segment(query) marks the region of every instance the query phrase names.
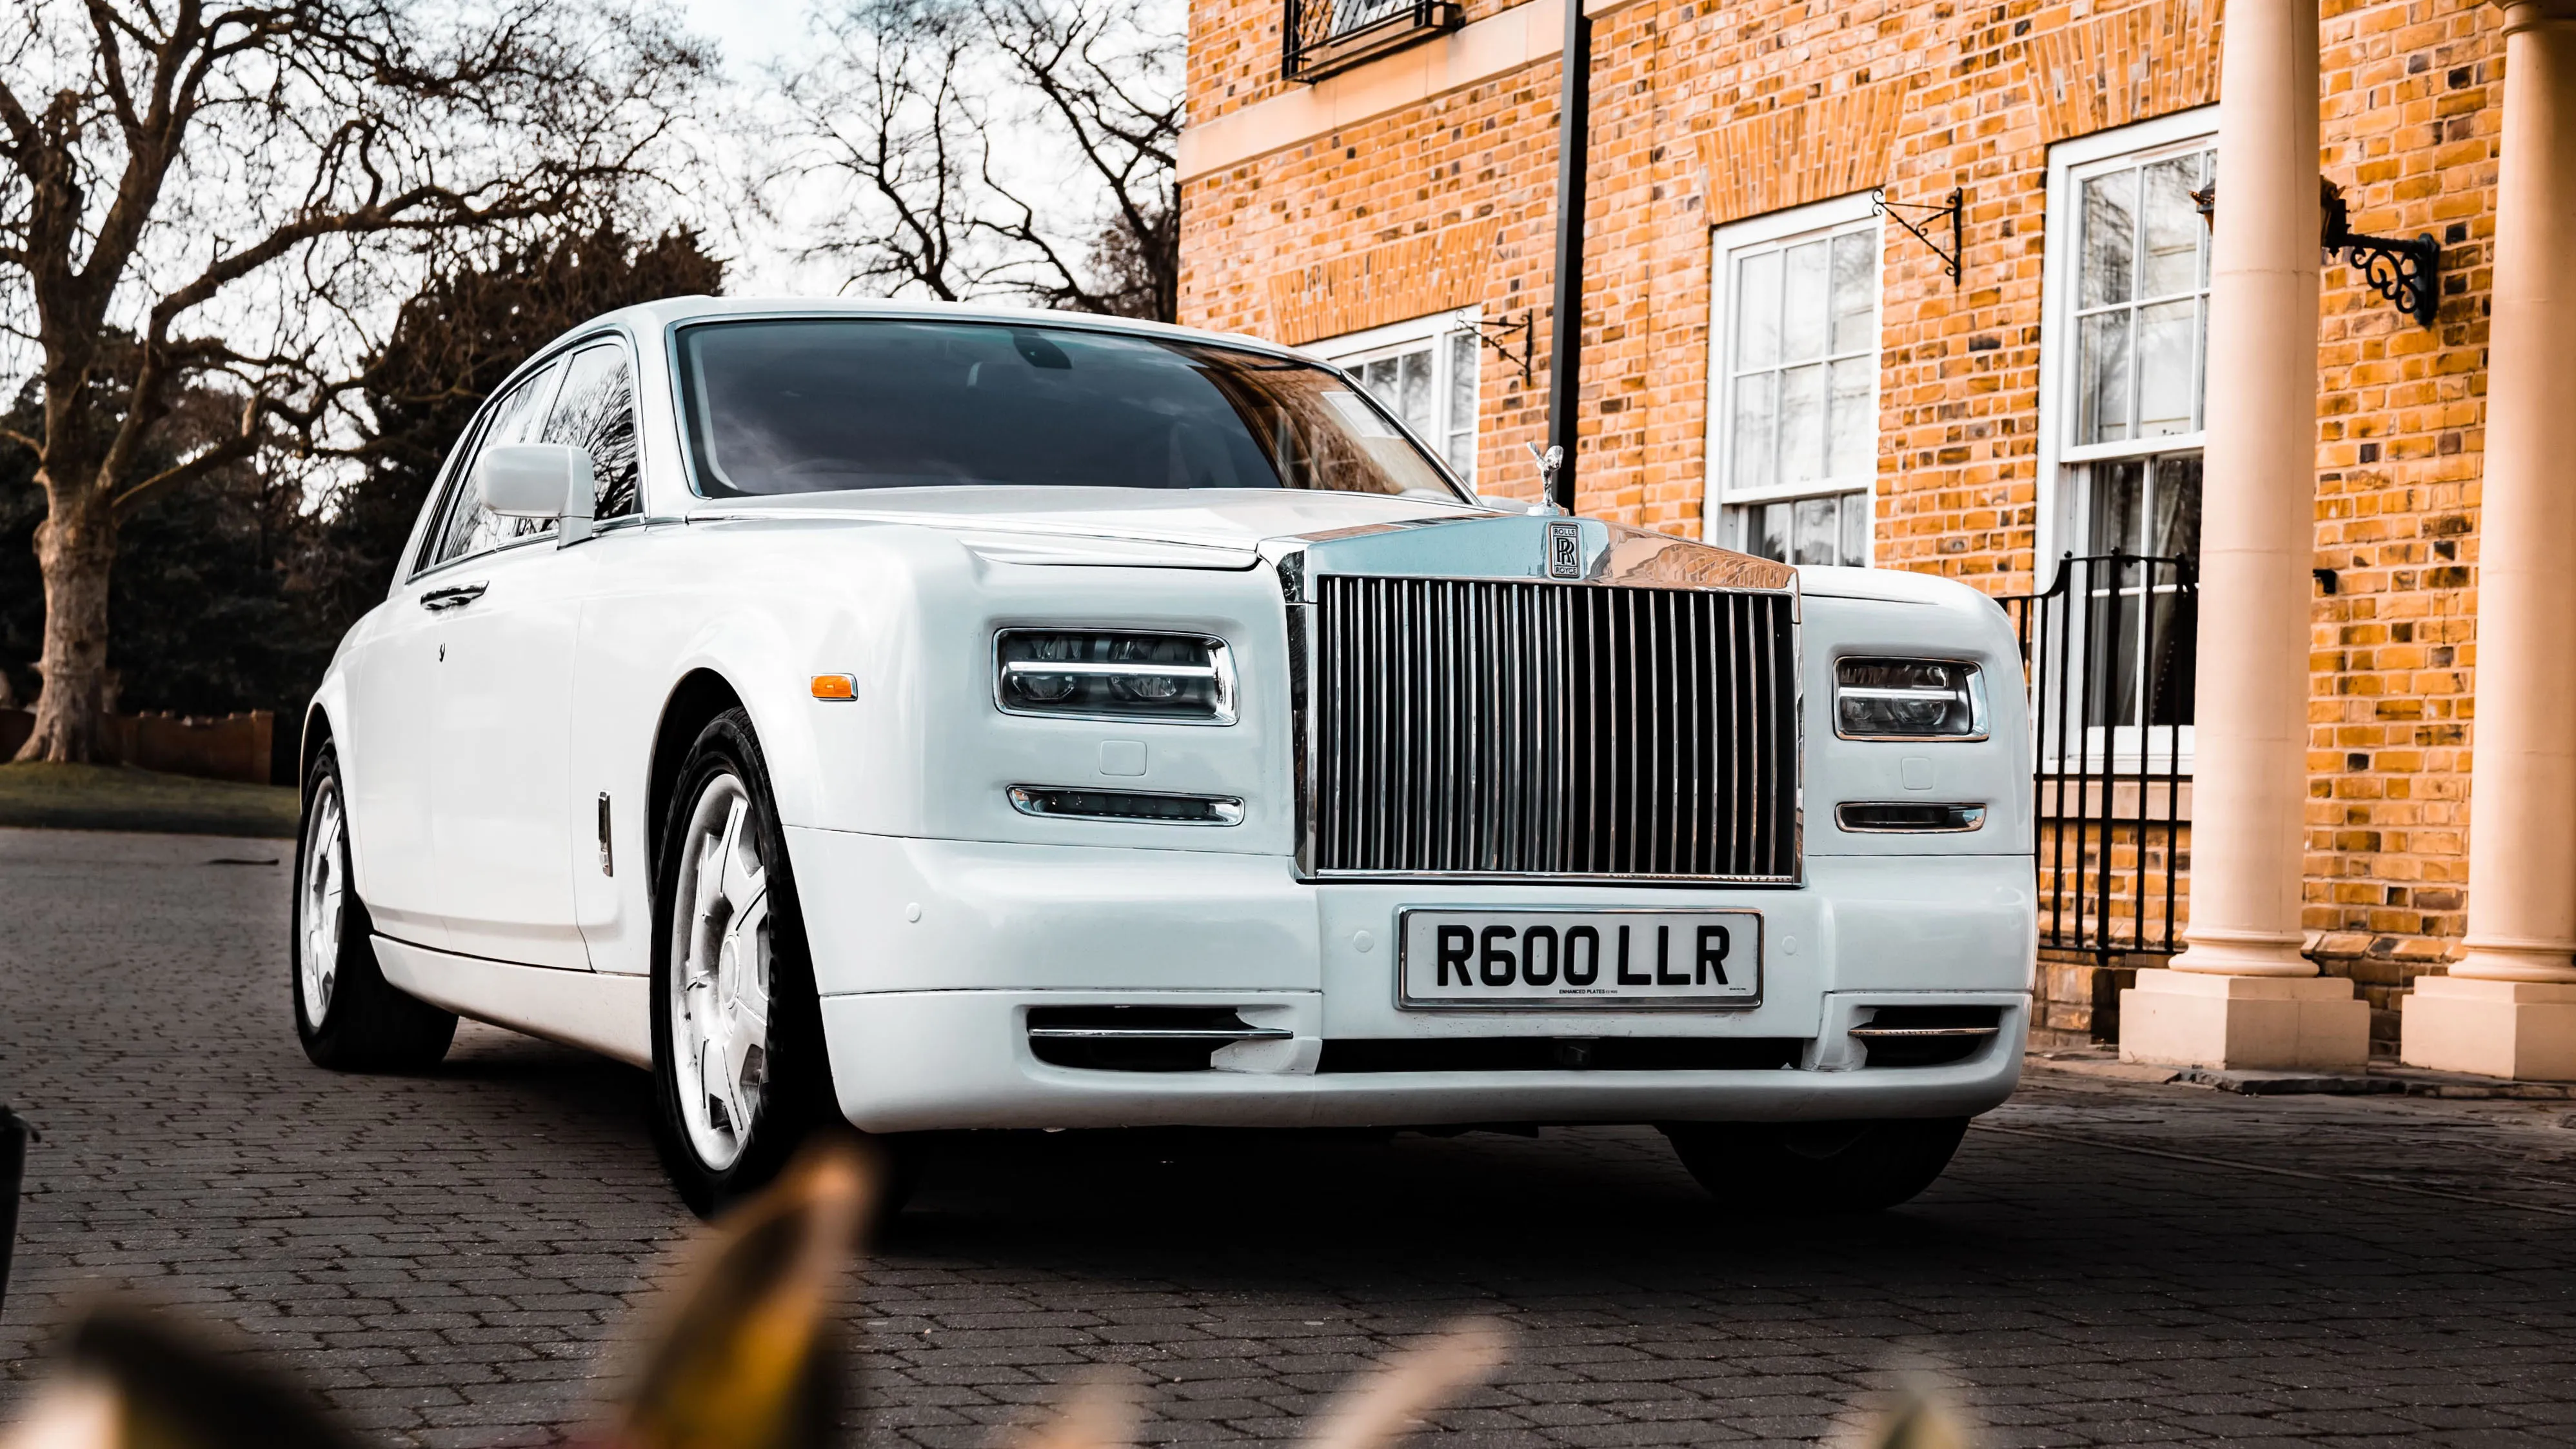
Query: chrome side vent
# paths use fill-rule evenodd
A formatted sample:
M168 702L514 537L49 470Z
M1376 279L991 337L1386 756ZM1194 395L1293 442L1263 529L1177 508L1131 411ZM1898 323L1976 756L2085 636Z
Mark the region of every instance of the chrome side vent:
M1799 875L1799 739L1794 596L1784 593L1625 587L1521 581L1327 576L1319 579L1310 700L1312 741L1304 867L1320 877L1616 878L1793 884Z

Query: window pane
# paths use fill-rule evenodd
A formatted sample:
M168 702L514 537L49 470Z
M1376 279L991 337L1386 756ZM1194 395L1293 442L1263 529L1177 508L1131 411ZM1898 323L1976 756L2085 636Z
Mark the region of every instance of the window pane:
M1839 517L1839 496L1796 500L1794 554L1790 561L1799 564L1833 564L1838 561L1841 536Z
M1475 332L1461 331L1449 337L1449 370L1446 424L1451 430L1472 429L1477 421L1481 355L1478 337Z
M1779 435L1779 481L1785 483L1813 482L1825 476L1825 365L1815 364L1786 370L1780 374Z
M2146 464L2138 459L2092 464L2091 533L2090 551L2097 554L2120 552L2135 554L2141 552L2141 512L2145 504Z
M1772 250L1740 259L1735 312L1736 367L1740 369L1773 366L1778 361L1778 313L1780 286L1780 253Z
M1827 475L1837 479L1861 477L1873 469L1877 421L1871 391L1878 360L1874 354L1830 364L1830 435Z
M2205 235L2199 254L2199 264L2198 286L2205 291L2211 286L2209 273L2211 250ZM2215 151L2203 151L2198 158L2200 178L2204 188L2214 180ZM2210 221L2204 218L2203 224L2204 234L2210 229Z
M2140 291L2143 298L2195 291L2200 281L2200 251L2206 229L2189 194L2195 188L2199 159L2197 154L2160 161L2145 168L2143 203L2146 242Z
M1841 563L1857 568L1866 565L1868 535L1872 519L1872 493L1854 492L1843 495L1840 514L1841 530Z
M554 521L504 518L483 508L472 461L459 471L432 563L442 563L489 549L509 539L546 531L554 527ZM546 395L560 363L555 363L523 382L497 406L477 448L475 462L491 447L527 442L538 420L535 402Z
M1787 536L1790 508L1786 503L1737 507L1727 510L1731 518L1733 546L1742 552L1786 562L1787 558Z
M1776 374L1762 373L1737 379L1734 386L1734 403L1731 430L1733 459L1730 480L1733 487L1748 489L1767 486L1775 481L1772 454L1774 414L1773 393Z
M1396 388L1397 364L1394 358L1378 358L1361 365L1359 373L1364 386L1390 408L1400 411L1400 404Z
M2167 589L2154 595L2149 605L2146 682L2152 693L2145 722L2154 726L2193 724L2194 720L2196 671L2197 595ZM2169 577L2169 571L2158 571L2159 584Z
M2195 429L2205 426L2208 297L2204 293L2195 303L2195 332L2194 337L2195 381L2193 387L2193 425ZM2204 251L2204 270L2206 265L2206 255Z
M2137 311L2138 437L2167 436L2192 430L2198 387L2193 353L2199 308L2197 298L2146 306Z
M2154 496L2147 552L2160 557L2197 557L2201 512L2202 458L2196 454L2163 457L2155 461Z
M2077 365L2077 441L2081 444L2129 438L2129 314L2121 311L2081 319Z
M2138 172L2125 170L2087 180L2083 188L2080 304L2089 307L2130 300L2135 231L2133 212Z
M1480 349L1476 333L1463 331L1449 337L1449 382L1445 424L1448 430L1446 454L1452 468L1461 478L1473 479L1478 404Z
M1420 434L1435 435L1437 430L1433 417L1433 357L1429 348L1401 354L1398 389L1401 400L1397 408L1400 417Z
M1781 357L1784 362L1800 362L1824 356L1829 330L1830 242L1821 239L1786 249Z
M604 520L639 512L637 441L631 373L623 347L611 345L585 349L569 360L562 387L551 409L539 441L582 446L591 456L595 488L595 517Z
M1852 232L1833 238L1832 319L1831 350L1836 354L1876 350L1874 305L1877 294L1872 235L1866 232Z

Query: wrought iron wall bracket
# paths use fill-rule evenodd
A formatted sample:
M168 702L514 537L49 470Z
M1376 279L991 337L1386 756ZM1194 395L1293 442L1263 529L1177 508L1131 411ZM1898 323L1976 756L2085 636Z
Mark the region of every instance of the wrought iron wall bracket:
M1481 319L1464 325L1474 332L1479 342L1491 349L1506 361L1517 364L1522 384L1526 387L1532 383L1534 348L1534 312L1525 310L1516 320L1508 315L1492 320ZM1519 340L1517 353L1509 340L1516 335Z
M2338 258L2362 273L2365 282L2421 326L2434 326L2439 306L2440 245L2429 232L2407 240L2360 234L2350 230L2347 202L2330 184L2325 191L2322 244L2329 260Z
M1942 204L1906 203L1889 201L1881 186L1870 193L1873 214L1889 216L1943 261L1945 270L1955 287L1962 283L1964 247L1963 241L1964 188L1954 188ZM1926 230L1941 226L1946 220L1950 243L1946 250ZM1908 210L1920 214L1922 225L1904 215Z

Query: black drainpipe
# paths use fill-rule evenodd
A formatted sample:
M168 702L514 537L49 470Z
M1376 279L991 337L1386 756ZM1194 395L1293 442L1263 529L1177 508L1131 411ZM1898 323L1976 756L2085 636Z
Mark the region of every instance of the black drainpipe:
M1589 74L1591 67L1591 22L1581 0L1564 0L1566 13L1561 96L1555 256L1549 383L1548 448L1542 468L1549 503L1560 513L1571 514L1575 507L1583 273L1584 215L1587 183Z

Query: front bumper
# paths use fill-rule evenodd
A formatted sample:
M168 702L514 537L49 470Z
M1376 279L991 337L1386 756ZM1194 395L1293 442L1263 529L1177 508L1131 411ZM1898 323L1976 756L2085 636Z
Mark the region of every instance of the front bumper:
M2026 1032L2036 924L2029 863L2025 856L1811 857L1800 889L1301 884L1281 858L1198 851L980 844L792 828L788 835L814 961L836 1091L844 1116L866 1130L1145 1126L1393 1126L1544 1121L1776 1120L1969 1115L2000 1103L2016 1084ZM1754 1009L1684 1013L1609 1009L1422 1013L1396 1008L1392 945L1398 908L1502 906L1741 907L1765 914L1764 1000ZM1696 1039L1795 1044L1788 1064L1707 1070L1332 1070L1327 1044L1499 1037ZM1027 1015L1036 1006L1218 1006L1289 1036L1220 1051L1211 1070L1140 1073L1050 1066L1031 1050ZM1848 1032L1868 1008L1895 1004L1995 1008L2000 1031L1966 1059L1939 1066L1870 1067Z

